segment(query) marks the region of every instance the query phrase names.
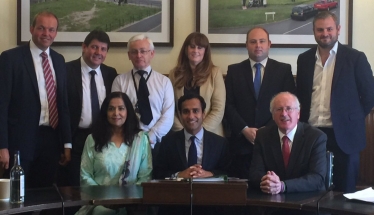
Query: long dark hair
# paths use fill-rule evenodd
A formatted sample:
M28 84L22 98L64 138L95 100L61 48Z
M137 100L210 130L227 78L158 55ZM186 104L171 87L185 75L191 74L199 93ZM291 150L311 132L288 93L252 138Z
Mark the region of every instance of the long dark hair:
M103 148L108 146L108 143L113 135L113 131L112 126L108 121L107 113L110 101L114 98L121 98L124 102L127 112L127 117L125 122L122 127L122 131L124 138L124 144L131 146L133 141L135 137L141 130L139 127L139 123L137 118L133 107L131 102L129 98L125 93L119 92L113 92L108 96L106 97L101 106L100 115L94 124L92 130L92 136L95 142L95 150L101 153Z
M174 69L175 86L178 88L184 87L188 89L203 85L209 77L214 66L211 57L211 50L208 38L203 34L198 32L194 32L189 35L185 40L179 54L177 65ZM202 60L196 67L194 74L192 74L192 70L189 62L188 53L188 45L194 44L205 48L204 56ZM196 78L193 81L193 76Z

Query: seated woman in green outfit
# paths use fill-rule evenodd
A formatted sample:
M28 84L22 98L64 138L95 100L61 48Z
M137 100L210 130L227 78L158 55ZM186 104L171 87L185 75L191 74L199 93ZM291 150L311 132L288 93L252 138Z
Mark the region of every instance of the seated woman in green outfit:
M81 164L81 186L92 185L116 185L141 184L139 183L151 180L152 164L152 158L150 145L146 133L140 130L139 123L132 105L128 97L125 93L117 92L112 92L103 102L97 123L93 127L92 134L88 136L83 150ZM125 208L118 210L114 210L101 206L84 206L75 214L127 214Z

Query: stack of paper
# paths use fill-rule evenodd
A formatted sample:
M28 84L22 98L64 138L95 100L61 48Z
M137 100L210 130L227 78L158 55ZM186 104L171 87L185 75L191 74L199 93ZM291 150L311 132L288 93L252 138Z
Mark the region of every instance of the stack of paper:
M363 201L368 202L374 203L374 191L371 187L360 191L358 191L354 193L343 194L346 198L351 199Z

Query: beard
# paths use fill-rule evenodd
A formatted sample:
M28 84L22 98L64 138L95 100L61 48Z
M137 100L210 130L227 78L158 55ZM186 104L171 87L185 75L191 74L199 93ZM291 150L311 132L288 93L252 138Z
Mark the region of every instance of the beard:
M334 46L337 41L337 37L331 37L331 40L328 42L323 42L323 40L324 38L316 40L317 44L322 48L325 49L330 48L330 49Z

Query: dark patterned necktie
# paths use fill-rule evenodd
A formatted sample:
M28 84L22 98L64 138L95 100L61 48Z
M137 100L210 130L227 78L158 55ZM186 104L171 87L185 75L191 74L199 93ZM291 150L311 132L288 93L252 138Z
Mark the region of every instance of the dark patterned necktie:
M195 136L191 136L190 138L191 142L191 144L189 148L188 155L188 167L192 166L196 164L197 164L197 150L195 142L195 138L196 138Z
M145 78L143 76L145 72L144 70L140 70L136 72L140 75L139 87L138 92L138 105L140 116L140 120L143 124L148 125L149 125L153 118L152 112L149 100L149 93Z
M91 97L91 101L92 119L92 125L96 121L100 113L100 106L99 102L98 95L95 78L96 72L97 71L93 70L89 72L91 76L90 87Z

